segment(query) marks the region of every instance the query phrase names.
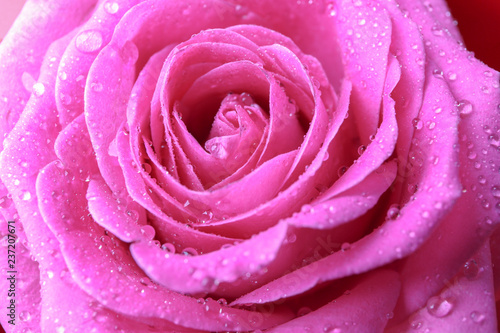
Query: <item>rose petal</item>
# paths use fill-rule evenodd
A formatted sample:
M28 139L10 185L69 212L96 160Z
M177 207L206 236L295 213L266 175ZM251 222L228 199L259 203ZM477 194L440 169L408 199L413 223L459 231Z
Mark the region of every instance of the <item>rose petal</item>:
M427 18L428 11L419 3L420 12L413 11L414 19L423 24L421 31L425 39L434 41L425 49L427 53L433 60L432 66L433 73L437 78L446 80L454 99L459 102L458 109L461 118L458 130L460 134L460 180L465 189L453 210L434 233L431 239L416 253L410 257L407 269L403 274L407 283L403 288L404 293L419 289L423 290L419 304L415 301L406 305L405 311L414 311L417 306L421 306L429 296L438 292L443 286L443 280L452 278L463 264L482 244L499 222L498 215L491 210L498 207L498 200L493 189L500 181L500 176L497 171L490 167L490 163L498 153L498 134L493 131L499 127L498 106L500 99L500 92L498 88L499 74L473 59L467 51L446 34L437 39L433 31L442 27L437 23L433 26ZM444 58L439 55L439 50L447 50L451 64ZM424 257L428 259L422 269L417 270L416 266ZM446 247L447 251L440 251L440 256L428 255ZM408 2L402 1L403 8L411 6ZM429 281L424 281L425 276L431 276ZM440 158L440 164L443 157L439 154L435 154ZM446 73L441 74L441 69L445 69ZM449 73L457 75L450 78ZM441 276L434 278L437 273ZM417 274L412 277L411 272Z
M343 61L345 74L353 84L353 97L350 111L357 120L358 131L362 144L366 145L370 142L368 137L376 132L379 122L379 110L381 105L385 79L389 61L388 57L392 26L389 15L378 3L365 4L361 1L355 2L344 0L337 5L339 18L336 20L339 37L338 42L343 52ZM378 41L377 45L374 40Z
M309 206L311 210L298 213L290 218L281 220L278 225L236 245L207 254L191 257L166 253L150 243L140 242L131 245L131 252L139 266L154 280L170 289L183 293L216 292L225 296L239 295L246 290L253 288L282 274L284 267L291 267L302 259L301 256L311 250L311 244L321 241L319 233L302 231L297 229L306 228L323 230L335 228L334 238L348 240L357 226L353 221L364 214L377 203L378 199L391 183L388 179L394 179L396 171L396 163L391 163L367 178L362 184L336 198ZM350 232L338 228L348 222L352 223L346 227ZM170 273L176 271L175 277ZM262 250L254 251L257 247ZM224 282L229 286L223 286Z
M382 227L352 244L348 251L337 252L312 264L317 273L313 275L304 274L308 266L297 270L262 287L238 299L234 304L241 304L257 302L264 303L295 295L300 294L323 282L365 272L400 258L415 251L421 243L432 235L437 224L446 216L455 200L461 194L456 173L455 162L458 157L453 147L456 142L456 132L457 115L449 114L436 117L432 111L433 107L440 104L449 105L450 97L442 81L429 74L429 80L425 94L425 102L421 112L423 122L427 120L427 116L435 121L435 126L432 130L434 134L433 139L438 144L429 144L426 148L428 159L435 155L440 155L439 163L424 164L421 169L414 170L414 177L418 179L419 188L411 200L406 203L397 220L392 222L386 221ZM430 130L426 127L421 130L419 139L423 141L431 136L426 132ZM439 209L434 208L439 203ZM434 193L428 196L429 191ZM390 84L387 88L393 88Z
M294 331L299 327L309 331L320 332L337 332L354 330L360 332L383 332L389 317L392 312L398 296L400 284L397 273L390 271L379 270L369 274L352 289L348 295L343 295L324 306L310 313L268 330L269 333L287 332Z
M84 204L87 200L77 194L82 192L86 185L78 180L65 176L64 171L57 167L55 163L50 163L40 175L37 182L37 191L41 201L42 214L56 235L61 246L62 254L70 270L73 280L85 291L97 299L100 303L117 312L136 317L146 321L151 317L164 319L186 327L216 331L225 329L234 330L248 330L253 327L252 312L224 307L213 301L206 304L198 303L196 299L178 294L153 284L136 265L127 246L115 238L109 236L89 218ZM280 323L289 318L286 312L276 312L264 323L258 323L258 327L264 328ZM68 202L62 198L53 198L51 192L61 193L64 197L77 199ZM61 218L63 214L68 221L80 220L66 231L67 222ZM179 316L189 310L194 316ZM168 328L170 324L162 320L162 327Z
M452 279L440 277L446 287L435 296L430 292L431 296L423 307L410 316L408 320L388 330L388 332L396 332L407 331L412 329L418 332L423 332L428 329L436 329L443 332L450 331L478 332L495 332L497 328L496 312L494 295L491 260L489 247L486 243L468 262L461 272ZM420 299L415 303L420 304ZM407 303L412 301L408 298Z
M129 194L143 207L147 209L149 213L157 217L161 222L155 224L158 233L161 237L163 242L168 242L176 244L181 251L185 247L191 246L196 243L196 249L200 252L206 252L218 249L223 245L232 241L230 239L212 234L208 234L189 228L168 216L162 209L160 202L170 202L166 200L156 199L150 195L161 190L156 185L150 182L148 187L145 182L146 174L138 173L132 166L133 160L129 146L128 139L120 130L117 136L117 147L122 168ZM150 186L155 186L157 187L149 191Z
M39 327L41 318L40 307L41 298L40 293L40 274L38 263L33 260L27 247L28 244L24 235L21 221L17 219L17 214L12 214L9 219L4 220L0 217L0 230L1 248L0 252L6 260L4 279L0 279L0 288L5 291L6 297L2 298L1 306L6 310L6 314L0 320L3 327L12 327L9 321L13 320L16 328L21 330L33 327ZM8 316L13 312L7 307L11 306L11 300L15 300L14 307L15 318ZM13 229L13 233L8 231ZM9 267L12 263L13 267ZM10 279L14 276L14 280Z
M48 3L33 1L28 1L0 45L0 63L4 66L0 67L0 74L3 79L0 85L1 106L0 137L3 138L13 128L25 106L31 94L31 85L25 89L22 78L28 76L34 84L40 73L40 67L48 48L52 42L62 37L80 24L95 4L96 0L85 0L72 5L63 1L52 1Z
M125 13L136 4L141 2L141 0L126 0L120 2L117 10L110 14L109 7L109 3L102 1L96 5L93 12L81 26L74 32L74 38L68 46L63 52L61 62L56 76L55 95L61 125L65 126L84 111L84 92L85 84L91 66L95 60L98 53L102 47L108 44L112 36L115 27Z
M308 203L317 196L318 192L314 188L320 184L329 184L333 175L326 170L332 170L335 160L329 158L329 153L333 154L336 147L332 145L332 142L338 132L347 112L351 87L350 82L346 81L342 87L339 103L331 121L323 144L315 158L298 181L294 183L285 190L279 193L276 197L253 210L246 212L235 217L207 225L196 225L195 227L201 230L209 230L218 234L227 234L235 236L239 235L248 237L252 234L246 234L246 229L249 225L259 230L264 230L275 224L277 220L290 215L291 212L298 211L302 205Z

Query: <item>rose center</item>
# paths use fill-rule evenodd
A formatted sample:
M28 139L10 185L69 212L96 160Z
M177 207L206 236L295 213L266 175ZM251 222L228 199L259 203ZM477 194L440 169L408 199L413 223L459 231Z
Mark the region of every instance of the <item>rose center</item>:
M205 150L214 157L225 162L227 172L232 173L245 163L255 150L262 137L265 128L268 122L268 116L259 105L255 103L252 97L248 93L234 94L230 93L224 98L216 115L210 132L208 137L204 144Z

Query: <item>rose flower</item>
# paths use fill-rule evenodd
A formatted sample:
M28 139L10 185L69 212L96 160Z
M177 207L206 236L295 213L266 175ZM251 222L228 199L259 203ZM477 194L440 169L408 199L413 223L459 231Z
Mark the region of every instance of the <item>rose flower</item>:
M0 130L3 143L0 158L0 198L2 249L5 258L15 258L10 266L1 266L5 275L14 274L14 280L0 279L3 290L14 290L15 295L2 295L2 327L11 332L397 332L405 331L496 332L496 294L499 277L492 264L500 261L494 231L499 221L499 116L500 104L499 73L476 59L465 47L444 1L371 0L307 1L169 0L45 1L30 0L0 45Z

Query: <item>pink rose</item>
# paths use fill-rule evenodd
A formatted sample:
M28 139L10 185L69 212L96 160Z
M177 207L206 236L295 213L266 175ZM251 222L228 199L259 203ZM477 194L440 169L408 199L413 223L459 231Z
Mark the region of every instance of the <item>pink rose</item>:
M500 236L493 232L499 221L500 75L468 53L444 1L235 1L84 0L78 1L29 1L0 46L0 129L4 147L0 155L0 196L2 248L2 327L11 332L265 332L399 332L404 331L493 332L497 329L495 300L499 297Z

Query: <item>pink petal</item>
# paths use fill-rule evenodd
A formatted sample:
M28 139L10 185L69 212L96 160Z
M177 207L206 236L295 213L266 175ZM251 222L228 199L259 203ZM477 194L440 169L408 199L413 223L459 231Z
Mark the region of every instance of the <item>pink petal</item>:
M337 6L339 18L336 20L338 33L338 42L342 50L345 75L353 84L353 97L350 111L357 120L358 131L362 144L366 145L370 142L368 138L376 132L379 122L379 110L381 106L386 74L389 61L388 57L392 26L389 15L381 5L375 2L368 4L343 0Z
M35 83L40 73L40 68L45 55L51 43L67 34L84 20L88 12L96 4L96 0L85 0L74 4L69 4L64 1L52 1L48 3L33 1L28 1L21 12L18 18L0 45L0 63L4 66L0 67L0 74L3 79L0 85L0 95L4 98L1 104L0 114L2 118L0 122L0 137L3 138L14 127L30 96L32 87L24 88L22 77L29 77Z
M32 259L24 233L22 223L18 218L17 214L11 214L9 218L5 220L0 217L0 227L2 231L0 234L1 241L1 248L0 253L5 258L4 278L0 280L0 289L6 293L1 302L5 315L0 318L1 325L5 328L14 327L20 330L25 330L35 327L40 327L40 322L41 318L40 307L41 298L40 293L40 274L38 263ZM11 300L15 300L14 307L15 316L11 317L11 311L8 307L12 307ZM12 320L15 326L8 322ZM8 231L13 229L13 233Z
M73 279L81 289L96 298L99 303L114 311L130 316L138 317L147 322L150 317L163 319L187 327L215 331L224 330L248 330L253 327L252 312L225 307L214 301L203 304L191 297L187 297L158 286L149 280L135 263L127 246L113 236L109 236L89 218L84 204L86 199L78 195L86 187L85 183L67 176L55 163L50 163L38 177L37 191L41 201L42 214L61 244L62 255L67 263ZM289 319L287 312L278 312L271 315L266 322L257 324L262 328L275 325ZM161 326L168 329L171 324L160 319ZM60 198L53 198L52 192L62 193ZM194 316L185 316L186 311L190 312ZM72 226L68 231L67 228L69 222ZM69 203L65 198L73 198Z
M451 279L440 277L445 288L436 294L430 293L430 297L426 300L421 309L412 314L409 318L397 326L392 327L387 332L396 332L407 331L424 332L429 329L438 330L442 332L497 332L497 323L491 260L489 247L487 242L467 263L459 274ZM411 298L407 301L411 302Z
M314 332L341 332L345 331L368 332L383 332L387 322L391 314L399 294L399 289L400 283L396 272L385 270L378 270L370 273L365 277L353 288L348 295L343 295L324 306L305 315L266 331L271 333L286 332L298 332L303 330Z
M126 0L120 2L118 8L115 13L115 7L110 12L110 7L109 3L102 1L93 8L93 12L84 23L72 32L73 38L71 42L63 53L60 65L57 72L55 90L56 101L60 117L61 124L65 126L84 111L84 93L85 85L90 68L95 60L98 53L102 48L110 42L115 27L127 10L142 1L140 0Z
M332 142L336 135L345 117L348 107L351 85L348 81L345 81L341 91L339 103L331 121L323 145L310 165L298 181L294 183L271 200L252 210L228 219L207 225L197 225L196 228L203 230L209 230L218 234L222 234L251 236L245 233L247 227L251 226L260 230L264 230L275 224L280 219L288 215L292 212L298 211L302 205L308 203L317 196L318 192L314 188L320 184L329 184L331 181L331 174L327 171L331 169L335 162L333 158L328 158L329 151L333 148Z
M429 159L438 154L441 158L437 164L432 163L424 164L422 168L414 170L414 178L418 179L419 189L405 205L396 221L387 221L379 228L351 245L349 251L337 252L312 264L318 273L313 275L304 274L308 266L297 270L262 287L238 299L236 304L259 302L265 303L283 298L304 293L320 283L368 271L400 258L413 252L430 236L434 237L434 230L439 223L447 214L460 193L455 165L457 154L453 147L456 141L456 115L442 114L437 118L432 110L437 105L449 105L450 96L446 94L446 89L442 82L431 75L429 81L426 92L425 103L421 112L421 117L425 123L429 118L436 122L434 129L423 128L418 134L423 136L416 138L423 141L430 137L428 131L433 131L433 140L440 144L426 144L426 152ZM412 287L411 291L420 291L421 288ZM433 98L439 95L439 103ZM432 190L432 195L426 194ZM439 208L434 207L439 202ZM425 256L429 260L429 253ZM415 254L409 258L415 258Z
M454 100L459 101L458 110L461 119L458 127L460 150L460 180L465 190L451 212L442 222L431 238L418 252L411 256L403 274L407 283L403 288L403 292L412 294L417 290L425 290L418 296L411 296L412 302L402 307L402 314L407 314L423 304L429 296L438 292L443 286L443 279L451 279L470 256L483 244L500 220L493 210L498 207L498 199L493 188L500 183L500 174L489 165L498 153L498 133L494 133L499 126L498 107L500 103L500 92L498 88L499 74L471 57L470 53L446 34L436 37L435 31L443 27L428 18L428 12L421 4L402 2L403 7L418 5L421 10L412 12L413 19L422 24L422 33L427 40L433 41L425 50L432 59L430 71L450 89L453 99L448 98L448 104L452 105ZM447 50L447 58L439 55L440 50ZM415 268L424 260L426 264L420 269ZM440 253L439 257L434 255L429 257L429 253ZM426 275L431 277L429 281L423 281ZM442 154L436 154L442 163ZM434 278L435 274L439 274L440 278ZM451 64L446 60L451 58ZM442 247L448 250L441 251Z

